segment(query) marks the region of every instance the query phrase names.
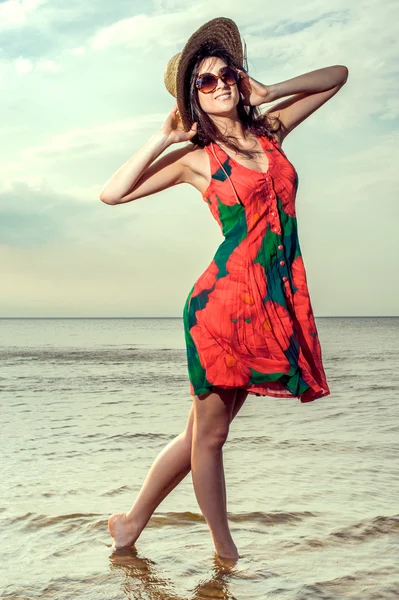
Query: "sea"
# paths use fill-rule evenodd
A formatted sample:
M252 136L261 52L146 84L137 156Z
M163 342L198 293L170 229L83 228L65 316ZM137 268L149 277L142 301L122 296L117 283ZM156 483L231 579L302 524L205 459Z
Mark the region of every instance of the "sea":
M182 318L76 318L0 319L0 406L1 410L0 545L0 597L5 600L148 600L267 600L398 600L399 594L399 317L321 317L316 320L330 395L305 404L296 399L249 396L232 424L223 452L230 528L241 557L231 565L217 559L209 531L196 501L190 473L161 503L134 547L114 553L106 524L111 513L130 509L153 461L166 444L184 429L191 405Z

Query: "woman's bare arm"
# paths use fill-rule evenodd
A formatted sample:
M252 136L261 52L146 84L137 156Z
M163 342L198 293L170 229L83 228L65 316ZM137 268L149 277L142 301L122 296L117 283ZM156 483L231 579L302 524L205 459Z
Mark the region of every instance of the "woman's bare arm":
M182 129L177 112L177 105L175 105L160 131L157 132L116 171L104 186L100 193L100 198L104 203L113 205L128 202L137 198L149 195L173 185L187 181L189 170L182 160L191 148L185 147L170 152L152 164L166 149L174 143L188 141L195 135L197 128L196 123L188 133Z
M100 199L107 204L118 204L122 202L127 201L126 196L133 190L135 185L151 163L169 147L168 137L160 131L157 132L137 151L115 172L103 188L100 194Z

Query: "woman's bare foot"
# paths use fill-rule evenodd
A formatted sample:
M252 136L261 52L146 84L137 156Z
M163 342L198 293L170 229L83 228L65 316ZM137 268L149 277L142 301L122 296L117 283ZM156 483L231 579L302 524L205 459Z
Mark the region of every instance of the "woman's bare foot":
M226 548L215 546L215 554L217 558L218 559L222 561L237 561L240 557L236 546L234 545Z
M114 541L112 547L113 550L133 546L140 534L135 525L127 519L126 513L115 513L108 519L108 529Z

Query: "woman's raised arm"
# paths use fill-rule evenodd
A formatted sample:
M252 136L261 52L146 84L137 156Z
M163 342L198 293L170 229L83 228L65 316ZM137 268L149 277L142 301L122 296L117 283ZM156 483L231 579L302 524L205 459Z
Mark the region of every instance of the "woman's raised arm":
M197 133L197 124L195 123L189 132L185 132L181 126L176 103L161 129L157 132L116 171L104 186L100 193L100 200L107 204L114 205L123 203L155 193L176 184L187 180L187 167L181 159L186 155L190 148L186 147L172 151L152 164L170 145L190 140Z

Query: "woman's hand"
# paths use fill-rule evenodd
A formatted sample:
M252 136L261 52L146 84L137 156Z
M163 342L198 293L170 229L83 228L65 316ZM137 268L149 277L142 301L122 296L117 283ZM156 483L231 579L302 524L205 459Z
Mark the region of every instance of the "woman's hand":
M238 69L239 74L241 76L238 83L238 87L240 92L244 97L243 101L244 105L253 106L258 106L264 103L272 101L271 95L268 89L268 87L255 80L242 70Z
M167 118L164 124L161 129L164 134L168 136L168 140L170 144L188 141L196 135L198 125L196 121L188 132L185 131L179 114L178 107L177 103L176 103Z

